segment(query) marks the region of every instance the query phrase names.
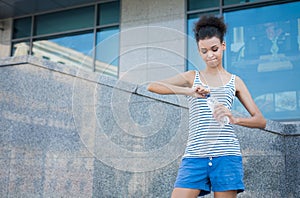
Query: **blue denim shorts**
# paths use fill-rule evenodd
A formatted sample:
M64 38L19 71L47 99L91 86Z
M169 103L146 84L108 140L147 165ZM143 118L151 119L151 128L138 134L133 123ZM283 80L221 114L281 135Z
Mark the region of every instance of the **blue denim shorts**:
M220 157L194 158L183 158L179 169L176 181L174 185L175 188L182 188L199 189L200 191L199 196L203 196L210 193L212 191L216 192L220 192L232 190L237 190L238 193L244 191L243 177L243 173L242 156L222 156Z

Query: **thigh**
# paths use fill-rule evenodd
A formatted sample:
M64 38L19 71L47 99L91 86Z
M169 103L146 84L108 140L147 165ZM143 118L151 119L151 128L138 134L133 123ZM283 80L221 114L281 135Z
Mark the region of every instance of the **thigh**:
M174 188L173 192L172 193L172 197L170 198L197 198L199 196L200 192L201 191L196 189L180 188Z
M174 185L174 189L189 189L196 190L201 191L201 195L204 195L209 193L211 188L210 183L208 176L208 159L204 158L184 158L181 163L176 180ZM180 190L180 192L182 191L186 191L186 190ZM187 190L189 193L190 191L191 190Z
M214 192L214 198L236 198L237 196L237 191L235 190L230 190L232 191L218 192Z
M238 193L244 191L243 176L243 169L242 160L241 156L225 156L221 157L218 157L212 160L212 173L211 171L210 176L212 187L212 191L217 192L237 191Z

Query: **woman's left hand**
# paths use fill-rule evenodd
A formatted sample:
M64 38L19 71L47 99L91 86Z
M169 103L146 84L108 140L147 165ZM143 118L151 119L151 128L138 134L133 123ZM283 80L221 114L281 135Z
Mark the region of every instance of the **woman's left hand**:
M214 108L213 115L216 120L219 121L226 116L229 118L229 122L234 125L235 119L230 110L222 104L217 104Z

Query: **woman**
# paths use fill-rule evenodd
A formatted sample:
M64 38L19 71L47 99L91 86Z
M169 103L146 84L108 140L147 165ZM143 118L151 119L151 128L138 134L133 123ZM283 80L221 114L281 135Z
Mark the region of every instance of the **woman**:
M181 94L187 96L189 103L189 135L187 144L178 173L172 194L172 198L189 198L201 196L207 194L212 190L215 198L230 198L237 197L237 193L244 191L242 159L240 150L240 146L232 125L239 125L254 128L265 128L266 121L251 96L245 84L239 77L229 73L224 69L222 61L223 51L227 48L223 38L226 31L226 26L221 18L210 16L204 16L197 21L194 30L197 44L200 55L206 64L205 69L200 71L188 71L167 79L151 83L147 86L149 91L160 94ZM247 118L237 117L232 114L230 110L235 96L240 100L251 116ZM212 110L206 102L211 97L217 98L219 102ZM226 115L230 121L223 126L218 124Z

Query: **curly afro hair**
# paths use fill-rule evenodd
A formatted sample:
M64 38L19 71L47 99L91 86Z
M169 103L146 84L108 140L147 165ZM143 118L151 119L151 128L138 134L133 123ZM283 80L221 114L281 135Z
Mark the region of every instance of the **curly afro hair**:
M219 38L221 43L223 42L227 27L223 20L223 17L217 18L219 17L211 16L203 16L195 23L194 30L195 38L198 44L199 40L207 39L211 38L215 36L215 37Z

